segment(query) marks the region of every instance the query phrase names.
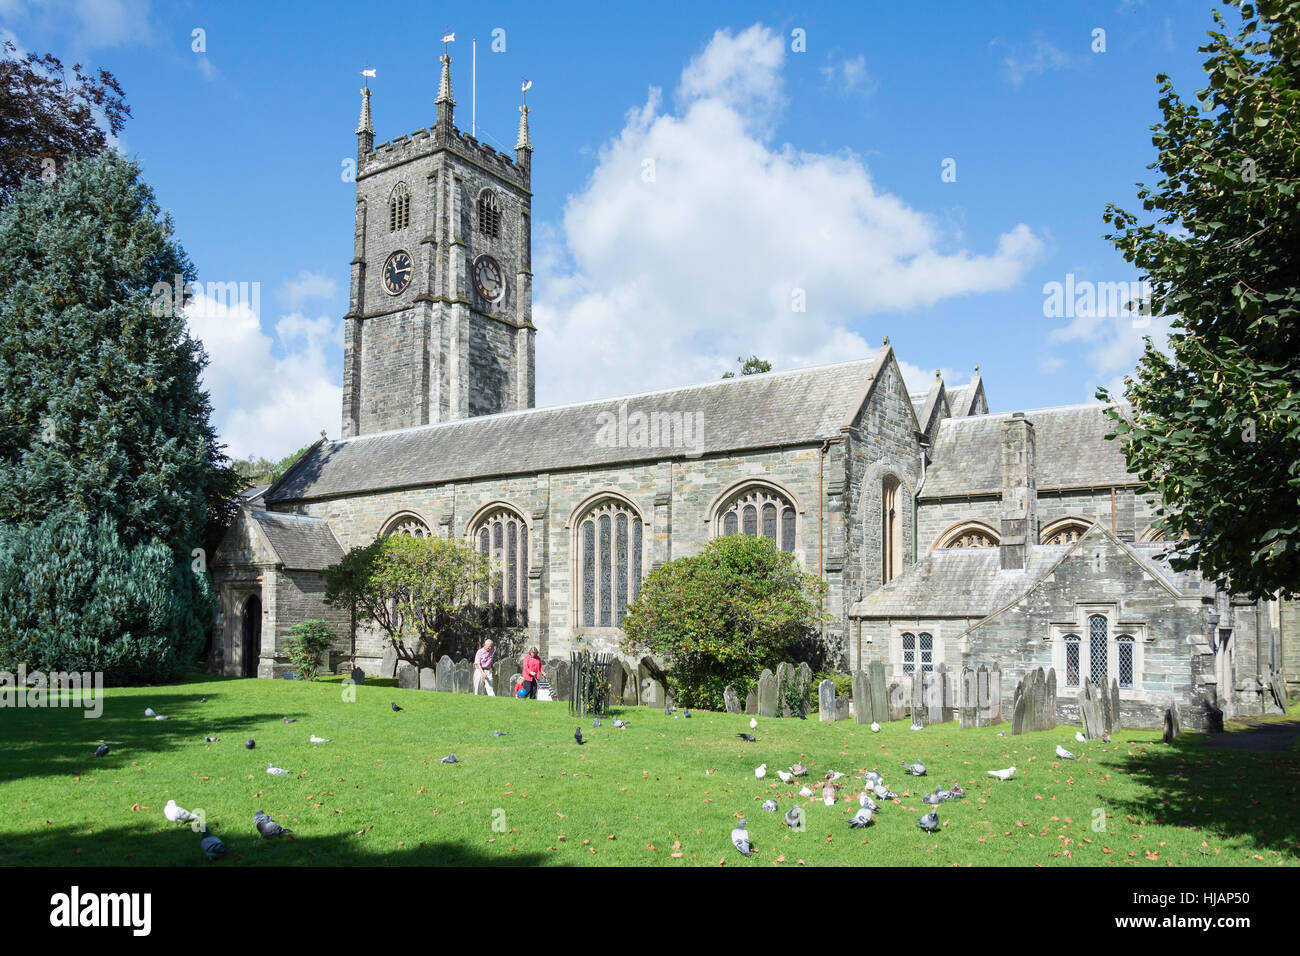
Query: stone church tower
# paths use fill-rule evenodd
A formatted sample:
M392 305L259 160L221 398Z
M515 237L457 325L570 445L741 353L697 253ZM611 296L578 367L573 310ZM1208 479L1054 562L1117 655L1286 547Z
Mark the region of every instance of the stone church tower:
M351 270L350 311L346 314L342 433L346 437L534 407L534 327L531 320L530 152L526 104L520 107L519 133L513 160L454 127L449 55L442 55L436 126L375 146L369 88L363 89L357 148L355 243Z

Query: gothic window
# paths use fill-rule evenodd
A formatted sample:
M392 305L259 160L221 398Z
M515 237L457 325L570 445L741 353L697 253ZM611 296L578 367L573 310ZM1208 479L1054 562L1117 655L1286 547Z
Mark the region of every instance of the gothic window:
M1121 688L1130 689L1134 686L1134 640L1132 636L1122 635L1117 638L1118 676L1118 683Z
M1123 622L1122 628L1115 624L1114 611L1103 612L1100 608L1084 606L1077 609L1075 623L1054 625L1052 640L1056 645L1052 662L1058 673L1064 675L1062 686L1077 690L1085 680L1103 693L1109 692L1113 679L1123 691L1136 693L1142 691L1143 644L1146 640L1147 625L1135 622Z
M916 654L916 638L914 634L908 633L902 634L902 659L903 673L910 674L915 672Z
M643 525L641 518L630 506L614 499L605 499L586 511L578 522L577 577L580 587L573 590L581 595L577 617L581 627L620 627L628 608L639 596L642 574Z
M396 534L403 534L421 538L430 537L431 533L427 525L415 515L403 514L390 519L385 528L381 533L379 537L385 537Z
M479 603L486 609L489 622L495 626L525 626L528 622L528 528L522 517L512 509L503 506L491 510L476 522L470 532L470 540L475 543L480 553L491 560L493 567L492 581L480 590Z
M985 525L975 522L968 522L946 533L941 540L939 548L988 548L997 547L1000 541L996 533Z
M882 482L882 533L881 537L882 569L882 583L887 584L901 572L901 521L899 495L900 484L897 478L887 475Z
M933 670L933 638L931 634L922 632L919 636L919 645L921 670L927 672Z
M1080 682L1080 643L1078 635L1070 634L1065 637L1065 687L1078 687Z
M1089 651L1090 677L1094 686L1100 689L1106 689L1107 685L1108 630L1106 617L1099 615L1092 615L1089 620L1089 628L1090 642Z
M717 510L715 517L715 533L725 535L739 533L770 538L780 550L791 553L795 551L796 527L796 513L793 505L784 495L767 486L750 486L725 501Z
M410 222L410 197L407 185L403 181L395 186L390 197L390 232L395 232L408 226Z
M478 220L480 233L496 238L500 238L502 216L500 203L495 194L489 190L484 190L480 195L478 201Z
M1075 520L1069 520L1062 522L1058 522L1045 528L1042 535L1042 543L1046 545L1052 545L1071 544L1079 540L1088 530L1090 524Z

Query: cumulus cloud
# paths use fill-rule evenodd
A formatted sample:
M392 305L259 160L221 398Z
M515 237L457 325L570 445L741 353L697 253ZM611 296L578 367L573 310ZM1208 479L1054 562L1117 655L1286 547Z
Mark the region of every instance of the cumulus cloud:
M875 350L853 326L873 313L902 311L973 293L1005 289L1019 282L1043 244L1025 224L1009 224L991 250L965 250L940 224L876 184L862 159L853 153L816 153L771 143L784 101L782 74L786 49L779 34L756 25L736 35L721 30L683 71L674 111L664 108L662 92L652 87L643 105L628 112L623 129L600 149L598 161L583 189L569 198L560 228L538 231L536 305L540 406L715 379L741 355L759 354L780 368L847 360Z
M872 92L877 86L867 70L865 56L861 55L854 58L842 60L838 62L828 58L828 63L819 69L827 86L833 87L846 94L858 92Z
M1019 86L1029 77L1033 75L1066 68L1072 65L1071 57L1051 43L1042 39L1036 39L1029 44L1028 50L1022 46L1013 47L1003 58L1001 65L1004 77L1014 86ZM998 40L993 40L992 46L997 47L1005 44Z
M1147 336L1161 350L1168 351L1168 339L1173 318L1127 314L1111 314L1104 311L1092 311L1074 315L1069 323L1048 333L1049 343L1072 344L1070 351L1073 363L1083 365L1088 374L1087 399L1093 399L1096 386L1105 386L1115 398L1123 395L1125 378L1133 373L1144 350ZM1065 360L1057 355L1049 353L1040 357L1040 369L1054 371L1064 366Z
M296 278L285 281L281 289L281 297L291 310L300 310L307 303L315 300L330 299L335 293L337 285L334 279L319 273L302 270Z
M43 29L72 30L72 47L79 50L87 51L139 43L151 43L154 37L150 21L150 0L38 0L34 2L19 0L0 1L0 13L12 21L20 20Z

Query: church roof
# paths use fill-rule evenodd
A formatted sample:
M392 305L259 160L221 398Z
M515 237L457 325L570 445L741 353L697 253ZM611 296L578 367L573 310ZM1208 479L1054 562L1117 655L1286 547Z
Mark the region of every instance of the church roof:
M247 512L260 528L284 568L291 570L322 570L339 562L343 556L343 551L325 519L251 509Z
M798 445L840 435L864 402L867 391L891 353L887 346L869 358L832 365L743 376L704 384L571 405L496 414L317 443L265 495L271 503L336 495L432 485L470 478L595 467L759 448ZM639 440L634 415L638 412L661 427L642 429Z
M1040 491L1061 488L1132 484L1138 479L1128 471L1121 442L1104 439L1114 428L1112 421L1104 414L1105 404L1088 404L1025 411L1023 416L1034 425L1036 486ZM1001 464L1001 426L1012 414L1007 413L945 419L940 423L921 499L953 495L1000 493L1002 485Z

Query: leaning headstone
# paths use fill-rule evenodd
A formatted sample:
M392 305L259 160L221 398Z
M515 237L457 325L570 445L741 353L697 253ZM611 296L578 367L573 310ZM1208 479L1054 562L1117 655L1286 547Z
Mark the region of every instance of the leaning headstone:
M398 687L405 689L418 689L419 685L419 669L409 663L403 662L397 666L397 673Z
M745 715L757 715L758 711L758 689L756 685L750 687L747 693L744 709Z
M453 691L453 674L454 664L450 657L444 654L438 662L436 670L436 690L449 693Z
M1020 735L1026 731L1026 716L1029 705L1024 694L1023 680L1017 687L1014 699L1011 731L1012 735Z
M624 665L622 703L627 706L635 706L641 703L639 689L639 682L636 673Z
M995 664L989 673L989 687L990 721L992 725L1003 721L1002 704L1002 677L1000 666Z
M975 673L976 681L976 694L977 726L990 726L992 722L991 675L986 665L981 664Z
M777 687L776 679L770 670L764 669L760 676L758 686L758 712L760 716L772 718L777 716L778 712Z
M874 720L872 704L869 688L869 678L867 672L859 670L854 672L852 676L852 688L853 716L856 724L870 724Z
M783 662L778 665L776 672L776 689L779 712L780 717L788 717L792 716L789 702L794 675L794 664Z
M904 720L905 714L905 691L901 684L894 682L889 685L887 692L887 714L890 721Z
M725 711L729 714L737 714L741 713L741 705L734 685L727 685L724 690L724 703Z
M810 697L813 689L812 672L810 666L805 662L801 662L796 669L796 678L799 689L799 699L802 713L806 716L810 708Z
M419 668L419 687L421 690L432 691L436 690L436 681L435 668Z
M909 700L911 716L914 722L925 722L925 706L923 673L914 672L910 677Z
M1079 694L1079 710L1084 736L1090 741L1100 737L1104 729L1096 691L1092 684L1091 680L1085 679Z
M901 719L892 716L889 693L889 689L886 683L884 663L880 661L872 661L869 665L869 692L871 696L871 710L875 721Z
M398 660L396 648L389 642L385 648L382 659L379 677L390 678L397 676L397 670Z
M1115 733L1122 729L1122 722L1121 718L1119 686L1116 678L1112 678L1111 695L1111 708L1110 712L1111 720L1110 732Z
M1181 728L1177 712L1177 703L1172 701L1165 714L1164 723L1164 732L1163 739L1165 743L1170 744L1180 734Z
M931 671L922 673L923 695L926 715L925 724L943 723L943 674Z
M942 722L947 722L954 719L956 710L956 698L957 684L953 674L949 670L946 663L940 662L935 671L940 675L940 685L942 701Z
M1038 723L1037 730L1048 730L1056 727L1057 698L1057 680L1054 668L1049 668L1046 676Z
M352 683L358 685L364 684L365 680L365 672L359 667L354 667L350 673L350 678Z
M836 718L835 709L835 686L833 681L825 678L818 686L819 720L825 722L834 722Z
M554 658L546 666L551 687L553 699L566 701L570 698L572 686L572 664L568 659ZM472 671L471 673L471 689L472 687Z
M963 667L960 676L960 697L958 711L958 722L960 728L968 728L977 726L979 709L978 702L978 685L976 672L967 667Z

